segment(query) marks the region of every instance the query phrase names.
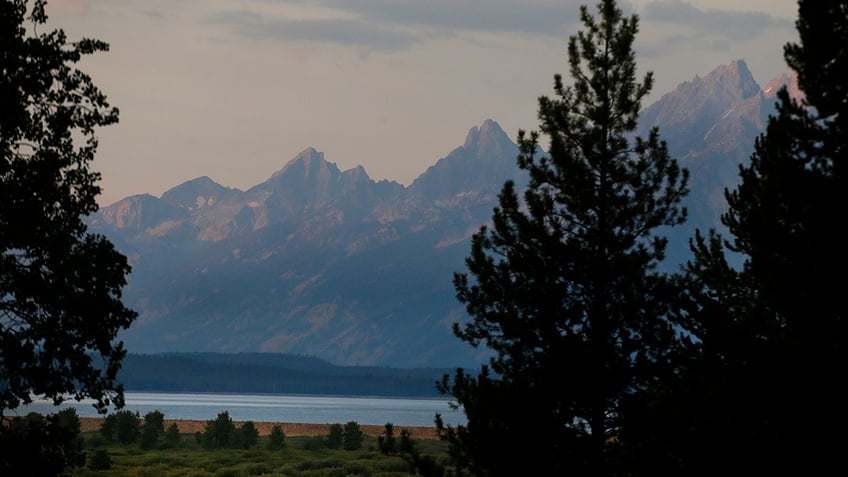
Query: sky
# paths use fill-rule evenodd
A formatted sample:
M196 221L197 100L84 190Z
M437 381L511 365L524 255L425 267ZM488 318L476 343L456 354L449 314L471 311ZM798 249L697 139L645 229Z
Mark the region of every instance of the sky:
M301 151L312 146L342 170L362 165L372 179L409 183L463 142L469 129L488 119L496 120L513 140L520 129L537 130L537 97L553 95L553 74L567 75L567 38L579 30L579 7L585 3L596 14L595 0L52 0L48 1L49 26L64 29L70 39L96 38L110 43L110 51L86 57L79 65L120 110L120 123L99 130L100 146L92 168L102 174L100 203L103 207L130 195L148 193L156 196L186 181L205 175L225 186L244 190L267 179ZM682 82L743 58L761 85L789 70L782 56L783 45L795 39L796 0L620 0L624 13L639 15L640 31L634 43L640 75L653 70L656 85L644 108Z

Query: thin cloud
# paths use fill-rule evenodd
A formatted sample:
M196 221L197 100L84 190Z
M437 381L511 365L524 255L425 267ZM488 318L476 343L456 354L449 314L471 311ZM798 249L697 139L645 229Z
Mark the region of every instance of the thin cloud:
M640 47L640 53L652 56L660 56L671 50L687 46L700 46L718 50L729 49L732 43L751 41L777 29L792 30L793 24L790 20L776 17L760 12L742 12L723 10L702 10L687 2L673 0L646 4L639 14L644 29L649 28L655 33L666 31L670 33L661 34L659 40Z
M48 11L67 12L78 14L87 14L90 9L89 0L52 0L49 4Z
M483 32L508 32L561 37L578 19L579 6L584 1L572 0L563 1L543 0L517 2L513 0L365 0L358 1L337 0L321 0L321 5L350 13L380 24L404 25L437 30L442 29Z
M312 19L300 19L296 20L259 14L243 10L237 11L222 12L213 16L214 22L231 26L242 36L255 39L268 39L280 41L301 41L333 43L376 50L397 50L407 48L420 38L416 33L396 28L379 25L356 18Z
M214 22L231 26L240 36L289 41L327 42L379 50L394 50L407 48L418 42L434 39L460 36L466 33L511 33L564 38L578 25L580 0L537 0L522 2L511 0L362 0L358 1L340 0L257 0L246 4L244 10L220 12L209 18ZM296 19L286 16L284 8L293 6L337 13L336 18L324 19Z

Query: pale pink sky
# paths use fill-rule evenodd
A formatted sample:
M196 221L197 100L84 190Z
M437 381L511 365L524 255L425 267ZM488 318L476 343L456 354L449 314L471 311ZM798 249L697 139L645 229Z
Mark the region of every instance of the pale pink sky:
M86 59L81 65L121 111L120 124L100 130L101 146L93 167L103 174L101 204L106 205L132 194L149 193L157 196L177 184L204 175L226 186L244 189L263 181L304 148L315 147L343 170L362 164L372 178L394 180L407 184L463 141L468 129L491 117L514 139L519 128L536 129L537 96L550 94L554 73L567 73L566 40L577 31L579 4L587 3L594 12L595 0L52 0L47 4L52 26L64 28L70 38L93 37L109 42L112 50ZM619 2L626 11L640 14L641 31L637 39L637 60L642 71L653 70L656 80L652 101L684 81L742 57L762 86L787 69L782 57L782 46L795 38L795 0L634 0Z

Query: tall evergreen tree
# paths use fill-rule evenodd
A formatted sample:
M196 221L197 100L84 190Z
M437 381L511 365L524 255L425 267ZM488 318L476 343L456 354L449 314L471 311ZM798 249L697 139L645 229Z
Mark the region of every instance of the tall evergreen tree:
M680 202L686 191L687 173L670 157L655 128L646 138L633 137L641 102L653 86L651 72L637 83L633 42L639 26L637 16L625 17L614 0L600 1L597 21L584 5L581 9L582 31L568 40L568 56L572 85L566 86L559 74L554 79L555 98L539 98L540 130L551 141L547 154L540 152L539 133L520 131L518 166L528 172L530 181L521 201L512 182L504 184L490 227L484 226L473 238L470 256L466 260L468 271L454 276L458 299L465 304L472 321L453 327L458 337L474 346L485 345L496 353L476 377L461 370L452 378L447 375L440 385L465 411L468 425L452 428L438 424L457 464L477 475L555 475L566 471L582 475L608 475L614 472L611 458L619 428L619 406L625 396L650 381L674 334L665 318L673 295L670 278L656 269L667 245L658 229L679 224L686 218Z
M658 411L641 429L662 423L645 455L674 457L665 463L679 475L835 475L844 469L842 458L848 415L841 398L848 383L847 360L844 348L848 332L844 300L846 281L840 278L848 266L848 252L840 231L848 221L846 170L848 134L848 0L800 0L797 24L800 42L788 44L784 50L787 63L796 72L803 99L793 101L786 87L779 91L776 113L769 120L766 131L757 139L750 163L740 167L741 184L726 193L729 209L722 219L732 237L727 243L713 233L709 238L695 237L695 255L688 267L690 305L683 308L683 323L693 337L680 362L680 380L665 388L655 404ZM730 268L725 257L728 248L746 258L740 270Z
M837 351L825 349L835 336L845 336L845 307L840 295L846 289L845 280L833 279L844 273L848 254L839 230L848 220L848 201L846 197L846 157L848 150L848 2L843 0L801 0L799 4L799 18L796 23L801 42L785 46L785 60L797 74L799 87L806 97L800 101L791 100L785 87L778 94L777 114L770 118L766 132L757 139L750 164L740 169L741 184L727 195L729 210L723 219L733 237L731 249L748 257L746 268L763 300L773 308L775 316L792 340L808 346L809 357L818 360L826 358L819 353L833 353Z
M774 391L784 395L769 409L776 408L772 420L779 423L773 457L785 467L814 473L840 470L841 466L837 460L848 424L848 414L840 396L848 384L844 346L848 333L844 295L847 289L845 280L839 279L848 266L848 250L839 231L848 223L848 203L846 173L848 154L848 3L844 0L800 0L796 25L801 43L790 43L784 48L787 63L797 74L799 87L805 96L801 101L792 100L785 88L778 93L777 114L770 118L766 131L756 142L750 165L740 169L741 184L728 195L729 211L723 219L733 237L732 249L749 257L744 270L761 301L769 307L769 316L778 332L767 337L780 349L773 366L759 371L775 375ZM824 380L817 374L829 370Z

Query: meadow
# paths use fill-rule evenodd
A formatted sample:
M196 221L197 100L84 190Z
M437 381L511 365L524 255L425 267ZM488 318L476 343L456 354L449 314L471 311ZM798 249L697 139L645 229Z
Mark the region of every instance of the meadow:
M354 450L332 449L327 446L327 435L322 432L330 427L322 424L287 428L302 435L286 435L283 449L269 450L269 435L261 431L257 444L247 449L208 449L201 445L196 432L180 432L179 444L171 448L142 449L137 443L125 445L104 441L97 430L91 430L91 423L84 423L82 434L86 455L86 466L69 470L71 477L115 476L140 477L231 477L254 476L321 477L361 476L370 477L410 476L410 465L402 456L384 454L379 449L376 429L372 427L364 428L364 437L361 448ZM417 439L413 438L416 449L422 454L444 461L447 457L445 444L437 439L428 437ZM182 428L193 429L199 424L182 421ZM410 429L418 435L428 435L420 430ZM279 424L284 430L288 425ZM397 434L403 428L396 428Z

